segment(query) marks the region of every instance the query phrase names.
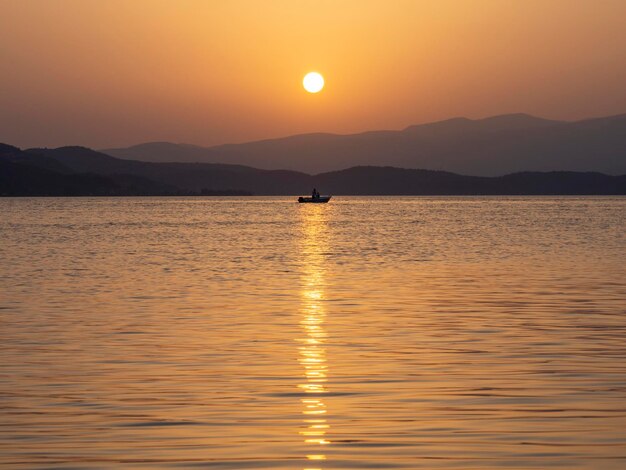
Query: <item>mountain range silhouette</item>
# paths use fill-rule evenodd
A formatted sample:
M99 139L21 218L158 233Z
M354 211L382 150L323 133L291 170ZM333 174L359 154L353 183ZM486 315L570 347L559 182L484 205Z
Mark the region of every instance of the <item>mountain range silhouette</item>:
M133 147L101 150L107 154L126 159L155 162L193 162L238 164L263 169L284 169L314 174L345 169L355 166L392 166L402 168L440 170L468 175L487 176L498 176L521 171L596 171L614 175L626 173L626 114L574 122L554 121L523 114L509 114L478 120L459 118L408 127L400 131L374 131L348 135L316 133L238 144L230 144L205 148L191 145L162 142L145 143Z
M611 195L626 194L626 175L615 176L592 172L523 172L497 177L480 177L460 175L448 172L365 166L314 175L282 170L261 170L243 166L211 164L177 163L151 163L118 159L83 147L64 147L56 149L35 149L24 151L11 146L9 153L4 152L9 146L0 145L0 196L120 196L175 195L291 195L307 193L311 187L316 187L327 193L338 195L590 195Z

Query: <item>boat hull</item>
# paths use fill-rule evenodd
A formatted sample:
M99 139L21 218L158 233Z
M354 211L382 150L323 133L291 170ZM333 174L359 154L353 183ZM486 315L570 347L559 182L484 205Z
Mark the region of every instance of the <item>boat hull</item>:
M299 203L325 203L329 202L332 196L319 196L318 198L306 197L299 197L298 200Z

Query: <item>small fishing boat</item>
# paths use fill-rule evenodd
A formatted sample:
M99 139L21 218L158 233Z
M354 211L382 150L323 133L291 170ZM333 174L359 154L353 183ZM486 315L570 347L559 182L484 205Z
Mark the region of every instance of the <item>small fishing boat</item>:
M328 203L332 196L323 196L321 195L314 198L315 197L299 197L298 200L299 203Z

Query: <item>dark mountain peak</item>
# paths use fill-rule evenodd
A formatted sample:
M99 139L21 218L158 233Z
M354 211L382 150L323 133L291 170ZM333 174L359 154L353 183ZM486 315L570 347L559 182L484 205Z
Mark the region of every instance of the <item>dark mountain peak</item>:
M41 155L28 153L22 150L17 147L5 144L0 144L0 158L15 164L24 165L57 172L64 173L69 172L69 169L54 159Z
M0 156L10 156L19 154L21 151L19 148L14 146L2 143L0 143Z
M87 159L103 161L113 161L120 160L117 158L83 146L66 146L52 149L46 148L31 148L24 151L31 154L44 155L54 158L62 156L65 159Z
M36 156L41 158L45 157L57 161L65 167L75 172L96 173L129 173L131 168L140 162L132 162L116 158L88 148L79 146L67 146L53 149L43 148L34 148L26 150L25 153L31 157Z

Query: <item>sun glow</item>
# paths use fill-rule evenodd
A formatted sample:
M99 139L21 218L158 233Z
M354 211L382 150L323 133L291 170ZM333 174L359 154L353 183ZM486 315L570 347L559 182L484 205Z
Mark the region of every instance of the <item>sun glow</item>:
M324 79L322 75L317 72L311 72L306 74L303 80L303 88L310 93L317 93L323 89L324 85Z

